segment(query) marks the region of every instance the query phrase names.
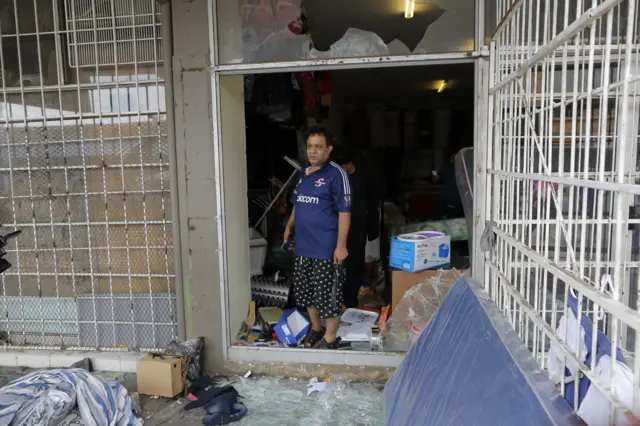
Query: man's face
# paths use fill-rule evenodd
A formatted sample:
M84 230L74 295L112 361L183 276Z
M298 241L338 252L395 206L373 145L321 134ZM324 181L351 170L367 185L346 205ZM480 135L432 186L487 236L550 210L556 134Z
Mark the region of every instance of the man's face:
M328 145L326 139L324 135L317 134L315 135L311 135L307 140L307 155L309 162L312 166L320 166L326 163L330 156L333 147Z

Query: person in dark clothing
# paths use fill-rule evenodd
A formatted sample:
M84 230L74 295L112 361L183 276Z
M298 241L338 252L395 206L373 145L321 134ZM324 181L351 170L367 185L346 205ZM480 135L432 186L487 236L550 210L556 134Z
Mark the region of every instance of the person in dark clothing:
M438 215L440 219L451 219L464 217L464 211L456 180L455 161L455 153L452 153L447 161L443 166L440 171L433 174L432 181L441 185L441 190L439 211Z
M368 173L364 166L356 161L353 150L343 145L336 148L332 154L333 160L343 168L348 174L352 194L351 215L351 225L347 241L347 248L349 255L346 260L346 281L343 294L344 305L348 308L355 308L358 304L358 294L364 278L365 268L365 251L367 240L372 241L379 237L380 227L379 210L382 197L382 186L373 175Z

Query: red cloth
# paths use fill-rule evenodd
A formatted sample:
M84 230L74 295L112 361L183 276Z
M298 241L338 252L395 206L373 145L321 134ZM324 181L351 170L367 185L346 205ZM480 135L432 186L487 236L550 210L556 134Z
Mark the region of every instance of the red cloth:
M303 26L302 19L300 18L296 18L298 19L293 20L288 24L288 28L291 33L295 35L302 35L303 31Z
M334 92L334 83L333 74L330 72L321 72L318 76L317 83L318 91L320 95L331 94Z
M304 106L307 116L311 117L315 117L317 114L318 96L318 92L316 82L311 72L302 72L299 76L300 84L303 92L304 100Z

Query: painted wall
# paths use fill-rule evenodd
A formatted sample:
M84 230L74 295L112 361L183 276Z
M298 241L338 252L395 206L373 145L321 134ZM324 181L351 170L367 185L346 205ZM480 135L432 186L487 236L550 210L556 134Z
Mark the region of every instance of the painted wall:
M225 165L224 173L225 230L227 237L226 242L227 276L229 285L228 294L230 329L231 337L235 336L247 314L247 308L251 298L250 276L248 267L250 263L249 252L249 245L246 142L243 75L238 75L220 77L220 107L222 139L222 160Z
M219 326L225 322L221 310L220 251L216 221L221 219L218 210L219 205L216 193L216 164L214 152L211 98L211 73L210 68L207 0L172 1L174 49L173 65L174 75L174 94L178 183L178 198L181 226L180 242L183 268L183 281L187 337L204 336L206 348L205 367L207 371L213 371L221 365L225 348L223 344L223 327Z

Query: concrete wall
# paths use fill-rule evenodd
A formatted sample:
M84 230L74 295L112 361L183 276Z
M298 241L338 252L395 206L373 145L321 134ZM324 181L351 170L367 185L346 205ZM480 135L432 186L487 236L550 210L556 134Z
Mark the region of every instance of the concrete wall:
M210 66L207 0L172 0L173 38L173 71L178 183L178 193L173 196L178 198L181 226L180 241L183 270L183 283L186 330L187 337L204 336L206 340L205 369L210 372L220 368L225 348L223 343L224 315L220 308L222 295L220 277L220 251L216 221L220 219L216 194L216 159L214 154L211 95L212 76Z
M228 301L230 309L229 318L230 329L232 337L239 328L242 322L246 318L248 304L251 299L250 273L247 267L250 263L248 243L249 244L247 180L246 139L244 100L244 79L242 75L220 76L220 122L224 124L222 128L222 163L231 166L224 169L224 193L225 209L227 213L225 224L225 231L227 236L226 245L228 289Z

